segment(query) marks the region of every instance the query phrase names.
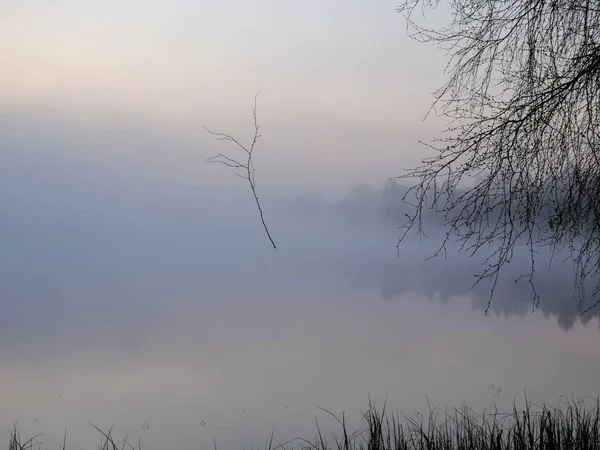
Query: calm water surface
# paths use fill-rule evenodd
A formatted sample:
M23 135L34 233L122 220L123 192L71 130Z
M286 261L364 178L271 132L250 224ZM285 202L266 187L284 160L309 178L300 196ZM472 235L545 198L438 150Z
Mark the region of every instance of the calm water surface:
M581 321L571 298L570 267L560 265L538 276L542 307L531 315L531 296L526 285L512 282L527 264L516 262L498 288L490 315L484 316L488 287L470 288L479 262L462 256L425 261L435 246L429 242L408 241L396 257L396 228L382 223L370 209L341 209L337 203L299 202L293 196L266 194L265 207L278 250L270 249L247 191L219 189L197 183L138 177L106 168L22 152L15 143L14 152L3 150L10 164L4 167L0 179L0 278L0 443L7 439L13 421L17 421L23 437L44 432L43 441L56 449L66 427L71 448L95 446L101 438L88 421L105 430L113 424L116 438L141 439L144 449L208 448L215 437L220 448L241 448L242 444L263 444L273 430L280 441L296 436L313 437L315 416L327 430L335 425L318 407L345 413L354 425L370 396L381 406L387 394L389 406L411 415L428 405L459 406L464 402L475 408L507 407L526 390L531 399L559 402L562 395L597 395L600 372L600 336L596 311Z

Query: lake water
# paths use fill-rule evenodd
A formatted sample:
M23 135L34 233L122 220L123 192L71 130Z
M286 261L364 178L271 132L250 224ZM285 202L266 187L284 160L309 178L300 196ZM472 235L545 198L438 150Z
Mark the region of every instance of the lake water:
M42 432L41 441L57 449L66 426L68 448L88 448L101 440L89 421L105 431L113 424L116 439L141 440L144 449L210 448L215 438L219 448L232 449L266 442L274 428L276 440L314 436L316 417L325 430L335 429L334 421L316 407L346 413L352 427L371 399L410 415L431 405L506 409L526 391L531 400L559 402L562 396L597 395L600 376L600 351L597 312L582 324L570 295L570 268L558 265L549 273L540 275L541 308L531 315L531 295L525 283L511 283L519 268L509 268L507 279L499 286L488 317L483 312L488 299L486 286L470 289L478 262L463 255L425 262L434 244L408 241L396 256L397 230L374 217L347 214L333 206L299 207L297 200L266 201L267 219L279 248L270 249L247 191L220 191L167 183L140 183L136 188L81 181L75 187L64 179L4 171L2 190L1 244L0 387L0 442L5 442L15 419L24 438Z

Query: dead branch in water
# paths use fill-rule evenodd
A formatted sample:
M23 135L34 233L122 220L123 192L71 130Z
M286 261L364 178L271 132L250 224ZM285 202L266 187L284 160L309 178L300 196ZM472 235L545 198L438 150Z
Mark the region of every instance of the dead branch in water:
M218 163L238 170L235 175L247 181L249 185L256 203L260 216L261 221L266 234L274 249L276 249L276 244L272 238L264 218L264 214L257 194L255 178L255 169L252 162L252 156L257 141L260 136L259 131L259 126L257 120L257 110L256 106L259 93L257 93L254 98L253 113L254 126L255 130L251 145L248 147L243 145L236 139L229 134L212 131L203 125L204 129L218 140L231 141L244 151L245 155L243 163L222 153L220 153L207 159L207 163Z

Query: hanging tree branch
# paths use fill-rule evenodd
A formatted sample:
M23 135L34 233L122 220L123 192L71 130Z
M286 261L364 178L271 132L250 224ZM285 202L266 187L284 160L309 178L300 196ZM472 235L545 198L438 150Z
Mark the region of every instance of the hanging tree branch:
M257 206L259 212L262 225L268 238L274 249L276 249L276 244L272 238L264 218L264 214L260 203L256 188L255 175L255 169L252 160L253 153L258 139L261 135L259 133L259 126L257 120L257 99L260 92L255 95L253 107L254 135L250 146L244 146L236 139L229 134L212 131L203 125L203 127L206 131L215 137L218 141L229 141L233 143L244 152L244 160L239 160L220 153L207 159L207 163L218 163L237 170L235 175L247 181L249 185Z
M407 228L422 231L422 212L432 208L444 216L448 230L443 244L454 238L470 253L492 246L487 263L476 280L489 279L495 285L502 267L510 262L517 243L525 243L531 256L530 267L525 276L532 288L534 309L540 300L534 286L537 248L546 246L552 251L567 248L574 267L575 293L582 314L600 304L600 8L595 0L404 0L397 10L405 16L409 32L419 41L435 43L449 52L448 81L436 93L433 107L450 121L446 135L429 146L435 153L403 177L418 180L409 192L415 211L408 219ZM441 5L450 7L449 25L435 29L424 28L413 21L418 12ZM589 278L596 280L591 304L585 305L584 281Z

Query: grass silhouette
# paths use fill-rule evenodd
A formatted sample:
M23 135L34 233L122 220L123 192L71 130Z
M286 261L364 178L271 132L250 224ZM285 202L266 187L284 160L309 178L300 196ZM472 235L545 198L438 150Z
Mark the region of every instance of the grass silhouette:
M362 415L363 427L353 431L348 430L344 414L336 415L325 409L320 409L335 418L340 427L338 433L327 436L323 434L317 420L315 436L311 439L298 438L282 443L276 441L274 431L262 449L267 450L509 450L600 450L600 397L596 398L590 407L582 399L565 400L558 406L549 407L545 404L538 405L525 398L524 409L518 409L514 400L511 412L501 413L497 411L478 413L466 406L439 411L430 407L427 414L414 414L410 416L388 411L386 405L378 410L369 399L369 407ZM101 436L100 450L141 450L142 446L140 440L134 445L125 438L117 444L112 435L112 428L104 432L91 423ZM22 441L15 423L10 437L9 450L34 450L42 447L36 440L38 436ZM61 450L67 450L66 429ZM216 439L213 447L218 450Z

